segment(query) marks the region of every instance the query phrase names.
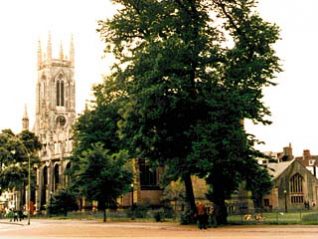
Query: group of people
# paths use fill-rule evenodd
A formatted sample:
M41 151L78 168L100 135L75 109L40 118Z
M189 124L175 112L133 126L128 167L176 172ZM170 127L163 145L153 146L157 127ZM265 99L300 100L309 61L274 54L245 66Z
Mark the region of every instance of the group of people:
M22 221L26 216L26 212L25 214L22 210L9 209L7 210L6 211L5 217L9 219L11 223L12 221L15 222Z
M217 226L216 215L216 211L215 207L211 206L212 207L207 207L201 202L199 202L196 206L196 213L195 215L198 222L198 225L199 229L207 229L208 225L213 225L211 226L215 227Z

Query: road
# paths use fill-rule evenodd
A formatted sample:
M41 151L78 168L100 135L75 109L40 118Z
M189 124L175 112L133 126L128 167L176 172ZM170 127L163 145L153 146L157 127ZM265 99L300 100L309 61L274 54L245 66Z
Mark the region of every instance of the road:
M111 222L103 223L99 221L87 220L82 220L78 221L72 220L47 220L33 219L30 226L26 225L26 221L19 223L9 223L0 219L0 239L31 238L37 239L42 238L56 238L60 239L69 238L93 238L99 239L103 238L110 239L146 239L150 238L157 239L179 239L183 238L200 239L265 239L310 239L317 238L318 232L318 226L293 225L281 226L260 225L258 226L229 226L217 228L210 228L206 230L200 230L193 226L181 226L177 224L169 223L152 223L130 222Z

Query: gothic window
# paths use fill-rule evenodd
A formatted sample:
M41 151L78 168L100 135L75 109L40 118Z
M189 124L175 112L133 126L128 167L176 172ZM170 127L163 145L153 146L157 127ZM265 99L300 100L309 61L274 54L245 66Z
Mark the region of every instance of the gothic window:
M70 181L70 175L69 177L71 167L71 163L69 161L66 166L64 174L65 176L65 184L66 186L69 185Z
M44 209L44 205L46 204L47 199L46 195L46 191L48 187L48 170L46 165L43 169L42 174L42 179L41 196L41 207L40 205L41 210Z
M139 163L140 179L140 183L141 189L158 189L159 185L158 184L158 174L156 169L151 168L147 162L145 160L139 159Z
M54 189L57 190L59 183L60 179L59 181L59 166L57 163L54 167Z
M56 82L56 105L59 106L64 106L64 101L65 103L64 96L64 83L63 76L61 75L59 75L59 77L57 81Z
M47 176L48 173L46 165L43 169L43 185L47 185L48 183L48 174Z
M290 189L291 203L297 204L298 203L302 203L304 202L303 187L303 181L304 181L302 176L298 173L297 173L293 175L290 180Z

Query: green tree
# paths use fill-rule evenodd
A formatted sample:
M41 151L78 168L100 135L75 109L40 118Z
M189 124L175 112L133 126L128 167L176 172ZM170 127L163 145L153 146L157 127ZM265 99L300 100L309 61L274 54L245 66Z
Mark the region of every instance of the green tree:
M72 175L72 182L73 186L78 193L85 196L89 200L97 200L99 208L103 210L104 216L104 223L106 220L106 207L116 205L116 201L118 197L129 190L129 186L132 180L132 176L131 169L128 168L127 161L127 155L123 150L118 153L110 153L100 142L92 145L90 149L84 151L78 156L77 163L78 167L74 171Z
M278 39L278 26L263 21L255 10L256 0L174 0L113 0L122 6L111 20L100 21L100 33L106 44L106 51L113 53L116 58L111 77L115 91L125 96L126 103L121 111L124 120L121 124L122 135L129 144L131 153L136 157L147 159L157 164L164 164L168 175L172 179L180 178L185 182L186 198L192 213L195 209L191 179L191 175L197 175L206 178L212 189L212 198L219 208L218 223L226 223L225 198L229 196L242 180L246 180L247 185L251 187L256 184L245 173L246 168L253 172L257 172L258 165L254 163L254 157L260 153L252 148L258 141L244 130L242 119L250 119L257 123L270 124L266 116L271 114L262 101L263 95L262 91L265 86L273 85L272 80L280 70L279 61L272 46ZM103 86L108 88L109 79ZM267 175L262 173L259 177Z
M21 191L23 196L25 185L27 184L28 172L28 163L30 157L30 161L32 168L34 164L39 163L39 159L37 155L38 150L42 147L37 137L32 132L28 131L23 131L16 135L9 129L4 129L0 134L0 182L1 190L11 190L13 189ZM32 182L33 182L35 175L33 174L30 176L33 178ZM34 188L34 183L32 185ZM31 172L33 173L33 169Z
M52 215L56 215L63 214L65 217L69 211L73 211L78 209L78 207L75 194L68 190L64 189L59 189L50 199L50 201L47 209L49 214Z
M118 112L121 102L121 98L112 94L111 83L108 88L97 86L94 89L95 100L91 104L78 119L74 126L74 145L73 156L71 157L72 165L70 172L72 178L72 188L80 195L84 196L90 200L98 200L100 209L104 210L104 221L106 221L106 207L115 204L118 197L128 191L132 180L131 166L129 167L127 152L124 150L123 143L118 132L118 123L121 117Z

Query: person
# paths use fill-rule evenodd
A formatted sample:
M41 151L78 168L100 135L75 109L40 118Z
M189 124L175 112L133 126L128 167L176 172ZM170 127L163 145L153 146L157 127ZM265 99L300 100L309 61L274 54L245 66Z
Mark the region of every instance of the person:
M14 213L12 209L10 208L7 214L7 216L10 220L11 223L14 216Z
M13 222L18 221L18 212L19 211L15 210L13 212L13 221L15 221Z
M312 207L313 209L316 205L315 201L313 199L312 201Z
M196 212L198 223L199 230L200 229L207 229L207 216L206 209L205 205L201 202L199 202L196 207Z
M309 210L310 209L309 206L309 202L306 200L304 203L304 205L305 209Z
M210 226L217 227L216 212L216 210L215 205L212 205L210 209L210 216L209 214L210 218Z

